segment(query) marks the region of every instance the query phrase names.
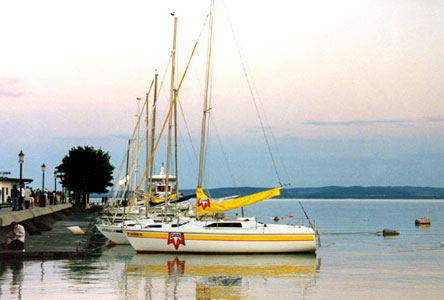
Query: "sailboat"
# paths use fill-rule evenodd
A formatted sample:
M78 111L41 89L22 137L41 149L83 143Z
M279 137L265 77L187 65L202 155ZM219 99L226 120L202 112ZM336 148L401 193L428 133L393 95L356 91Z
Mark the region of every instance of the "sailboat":
M207 55L204 104L202 122L198 182L196 190L195 217L176 216L154 224L149 224L136 228L124 227L123 230L126 235L131 246L139 253L148 252L175 252L198 253L277 253L314 252L316 249L315 232L313 228L295 225L267 224L261 223L254 217L227 219L201 219L199 216L243 207L267 199L280 195L280 188L275 188L251 195L219 202L215 201L209 197L203 192L202 185L206 127L207 119L210 69L212 50L212 35L214 8L214 0L212 0L209 16L209 36Z

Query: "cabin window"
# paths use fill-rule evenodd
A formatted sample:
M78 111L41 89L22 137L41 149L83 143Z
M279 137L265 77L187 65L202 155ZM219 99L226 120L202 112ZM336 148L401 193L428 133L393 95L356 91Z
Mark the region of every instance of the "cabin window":
M147 225L149 226L145 226L145 228L162 228L162 225Z
M223 222L225 223L212 223L205 226L205 227L209 228L216 227L222 228L220 227L227 228L241 228L242 226L242 224L238 222L234 223L227 223Z

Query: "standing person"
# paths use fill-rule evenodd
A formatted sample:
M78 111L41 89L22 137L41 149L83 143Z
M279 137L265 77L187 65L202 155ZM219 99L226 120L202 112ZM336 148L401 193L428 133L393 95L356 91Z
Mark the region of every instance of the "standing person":
M42 194L39 188L38 187L35 193L35 205L38 207L42 206L41 205L41 196Z
M41 207L45 207L47 202L47 198L48 192L47 194L47 189L45 189L42 193L41 197L40 202Z
M11 205L12 211L17 211L18 209L18 200L20 193L18 189L17 190L17 185L13 185L13 189L11 191Z
M30 205L31 198L32 194L32 192L29 186L27 186L25 190L24 197L25 205L25 209L29 209Z
M56 204L55 191L52 191L50 194L50 203L51 205L55 205Z
M30 205L30 208L33 208L34 206L35 198L35 194L33 189L31 189Z
M24 199L24 195L25 189L23 188L19 185L19 191L18 206L18 210L23 210Z
M23 226L15 222L10 223L13 227L13 237L11 242L9 245L9 249L12 250L24 250L25 234L25 230Z

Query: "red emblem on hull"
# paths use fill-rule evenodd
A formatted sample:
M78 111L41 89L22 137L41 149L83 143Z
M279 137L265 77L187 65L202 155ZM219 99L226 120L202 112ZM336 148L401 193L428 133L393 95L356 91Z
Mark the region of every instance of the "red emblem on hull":
M206 207L210 207L210 199L206 198L199 198L198 201L198 206L202 207L203 211L204 209L205 211Z
M172 244L173 244L176 250L178 249L180 244L184 245L185 247L185 242L184 233L171 233L171 231L168 235L167 245Z

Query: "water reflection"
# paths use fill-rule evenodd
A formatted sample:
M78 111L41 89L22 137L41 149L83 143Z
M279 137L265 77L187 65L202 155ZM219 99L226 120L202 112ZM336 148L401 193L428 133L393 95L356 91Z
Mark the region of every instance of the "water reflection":
M22 299L22 286L24 279L24 274L23 269L24 265L22 260L12 260L10 261L1 261L0 274L0 298L3 296L4 292L2 288L3 284L5 280L4 275L8 273L8 268L11 273L11 282L9 286L9 295L16 295L16 299Z
M134 255L125 268L125 279L127 283L128 290L126 295L128 299L156 299L160 297L171 299L268 299L275 298L278 291L280 298L291 298L308 294L315 283L317 274L320 269L320 263L315 254L303 255L193 255L154 254L150 255Z

